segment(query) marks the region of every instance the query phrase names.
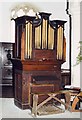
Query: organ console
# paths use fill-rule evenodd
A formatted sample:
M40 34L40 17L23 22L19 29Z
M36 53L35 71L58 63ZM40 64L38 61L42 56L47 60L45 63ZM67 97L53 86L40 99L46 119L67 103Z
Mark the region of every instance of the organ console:
M66 22L67 21L57 20L50 20L49 18L51 14L51 13L40 12L38 18L35 16L22 16L15 19L15 40L13 56L14 56L12 59L13 66L14 90L14 102L18 107L22 109L26 109L32 106L32 92L45 92L49 91L50 93L51 91L53 92L61 89L62 85L61 80L61 66L66 60L66 40L64 34L64 25ZM41 96L39 100L39 102L43 101L44 98L48 96Z

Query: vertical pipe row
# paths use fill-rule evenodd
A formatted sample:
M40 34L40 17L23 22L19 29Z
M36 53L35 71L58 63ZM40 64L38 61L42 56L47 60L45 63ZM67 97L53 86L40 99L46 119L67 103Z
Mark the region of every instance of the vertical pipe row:
M26 23L26 40L25 44L26 48L25 53L26 53L25 58L26 58L30 59L32 56L32 25L29 21L27 25Z

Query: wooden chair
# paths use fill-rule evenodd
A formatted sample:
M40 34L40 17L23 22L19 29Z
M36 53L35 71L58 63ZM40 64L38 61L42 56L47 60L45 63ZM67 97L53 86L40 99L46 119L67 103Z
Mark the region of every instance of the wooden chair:
M82 91L78 94L77 94L73 101L72 106L72 111L75 112L82 112L82 110L79 110L75 109L78 102L81 101L82 101Z

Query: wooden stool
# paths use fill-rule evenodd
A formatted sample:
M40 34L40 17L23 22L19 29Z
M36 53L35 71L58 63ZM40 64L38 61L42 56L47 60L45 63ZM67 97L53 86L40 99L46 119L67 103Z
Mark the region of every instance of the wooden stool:
M69 105L70 103L70 96L71 98L69 91L64 90L60 90L62 91L47 93L49 92L45 93L32 93L33 95L33 102L32 115L33 113L36 117L38 109L42 106L53 98L54 99L59 102L65 106L65 109L71 110L71 106ZM39 104L38 103L38 97L41 95L48 95L48 98L44 100L44 101ZM66 102L61 101L60 99L55 96L60 94L65 94L65 96Z

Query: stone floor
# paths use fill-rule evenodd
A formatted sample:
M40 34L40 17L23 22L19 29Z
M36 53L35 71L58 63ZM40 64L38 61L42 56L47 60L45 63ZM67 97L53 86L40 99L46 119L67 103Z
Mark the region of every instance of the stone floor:
M14 99L12 98L0 98L0 117L3 118L31 118L35 117L31 115L31 111L29 109L25 110L22 110L15 106L14 103ZM37 118L80 118L81 114L80 112L72 112L66 111L63 113L49 115L45 115L37 116ZM61 107L64 109L64 106Z

